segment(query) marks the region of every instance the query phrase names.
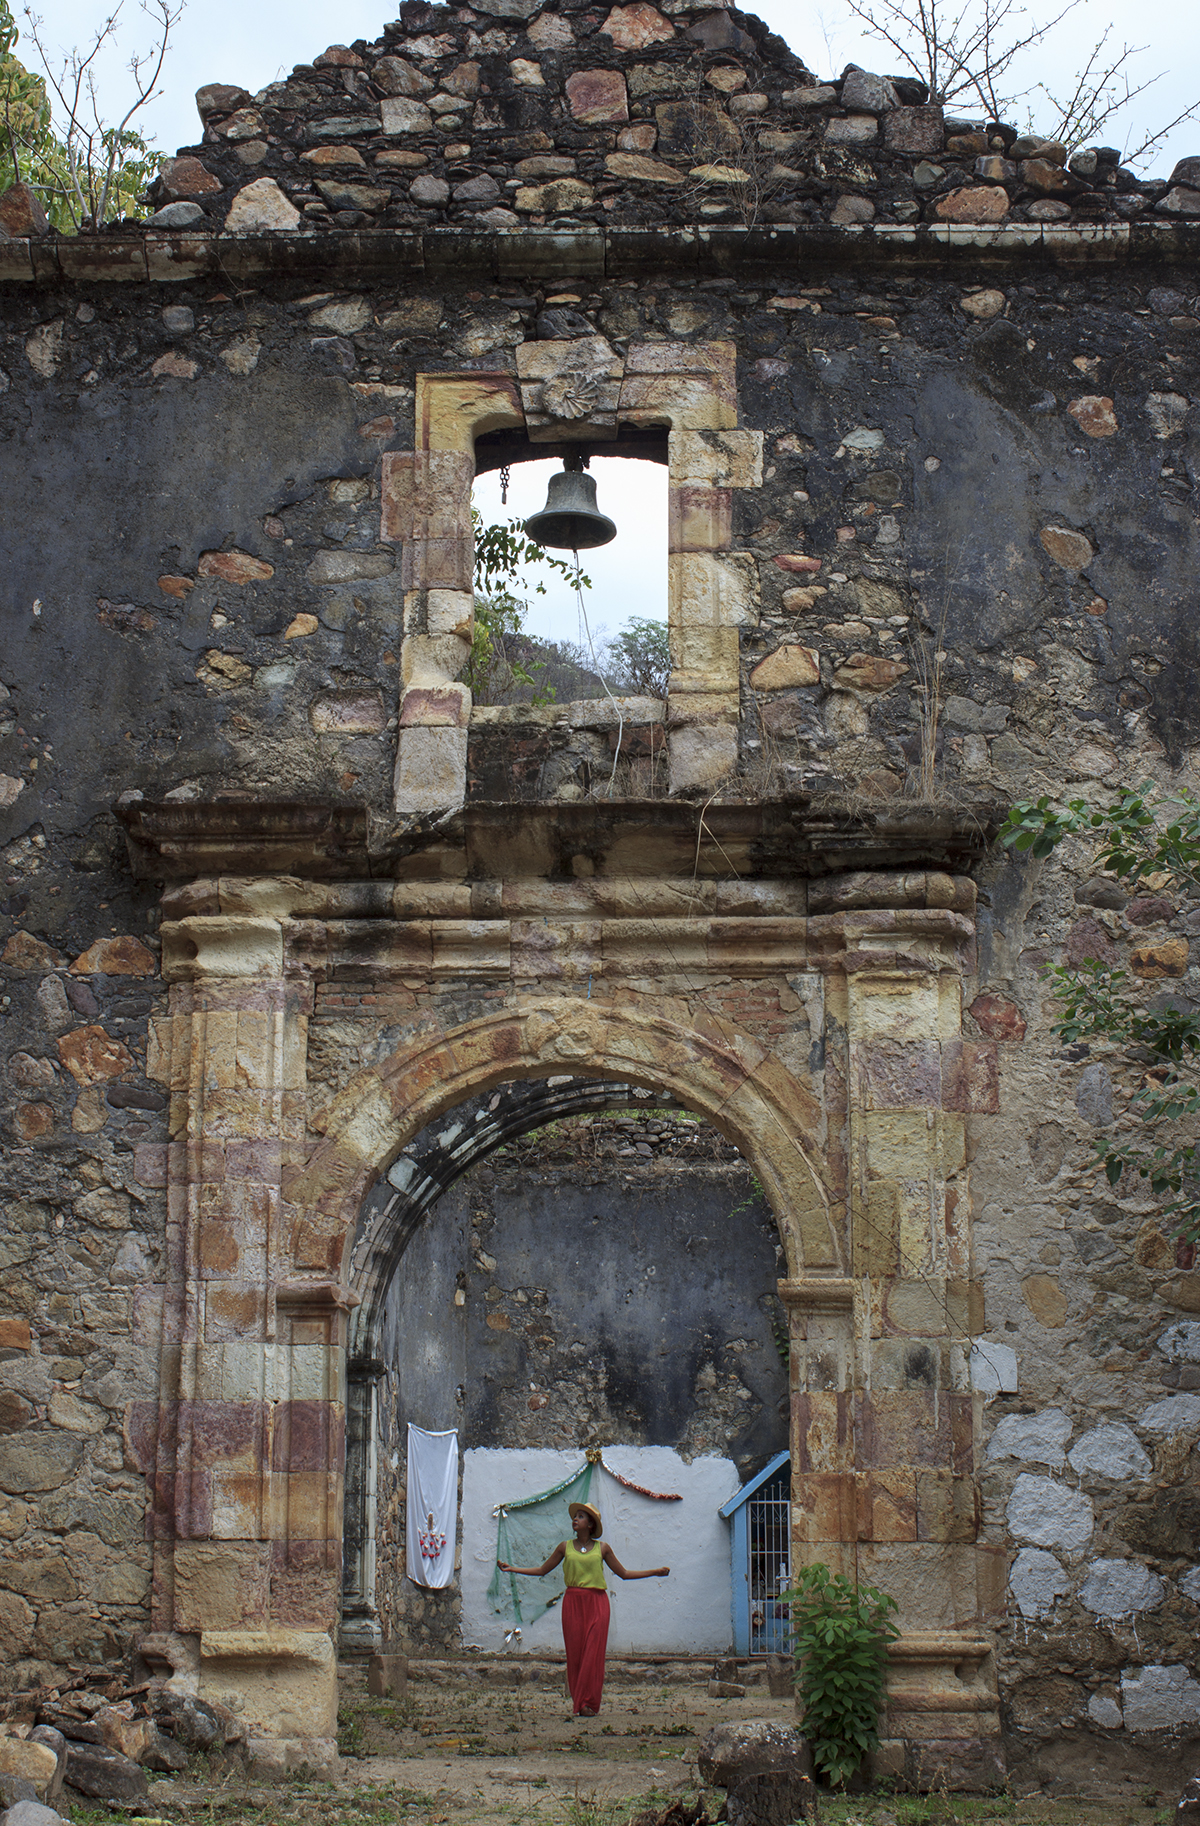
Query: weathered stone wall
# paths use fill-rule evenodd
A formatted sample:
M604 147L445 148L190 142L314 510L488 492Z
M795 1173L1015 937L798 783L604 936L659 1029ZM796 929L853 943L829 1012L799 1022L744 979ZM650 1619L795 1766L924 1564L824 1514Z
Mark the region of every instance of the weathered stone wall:
M589 287L579 296L599 339L736 350L739 411L762 445L762 485L734 489L728 549L744 593L736 614L743 710L733 746L713 749L728 788L747 797L794 789L985 798L1060 779L1096 779L1186 754L1192 737L1190 608L1196 563L1191 454L1196 322L1159 269L1080 273L1024 262L1009 278L983 266L957 274L821 272L803 289L782 270L765 284L682 277ZM400 577L394 543L380 540L378 451L413 443L413 382L420 371L456 363L490 303L516 302L488 350L487 367L503 372L536 328L540 297L486 281L480 298L440 298L441 328L432 348L393 326L382 363L373 327L344 342L349 372L328 373L316 320L335 308L379 318L416 309L415 288L383 287L304 305L304 282L259 290L254 306L116 290L77 305L64 295L9 293L1 411L28 533L6 566L10 636L4 661L14 883L36 901L114 860L115 836L103 807L123 792L186 799L219 791L385 799L396 736ZM616 733L611 706L573 712L553 706L538 715L477 711L471 725L474 791L494 797L508 777L517 796L578 797L583 755L546 772L556 750L593 743L592 790L605 786ZM191 311L186 375L152 370L169 339L162 312ZM664 744L655 706L632 704L625 738L643 757ZM38 917L68 950L97 936L87 921L69 930L71 892ZM84 697L42 693L41 678L69 653ZM142 910L122 880L106 924L125 931ZM89 535L82 552L58 533L63 496ZM251 308L255 365L230 372ZM648 763L633 787L659 791Z
M145 1486L127 1461L124 1434L131 1403L157 1401L161 1302L154 1298L166 1248L164 1094L147 1054L149 1015L165 1001L153 951L134 941L100 940L69 969L66 958L44 942L19 936L5 946L4 1011L6 1127L3 1173L3 1316L0 1320L0 1606L6 1683L36 1680L38 1668L122 1655L146 1623L150 1579ZM10 847L9 889L22 878L13 849L40 861L42 847Z
M849 69L824 84L755 16L688 0L658 8L641 2L598 9L587 0L457 10L416 1L373 44L336 45L253 97L232 83L209 82L196 94L204 140L167 166L154 188L153 229L330 231L382 227L400 231L447 225L502 231L542 223L635 227L731 221L869 226L1128 222L1144 216L1168 221L1200 216L1200 164L1183 159L1169 180L1141 181L1110 147L1078 150L1068 164L1066 147L994 121L948 117L920 82Z
M1196 1322L1200 1293L1192 1246L1174 1242L1143 1185L1125 1180L1111 1189L1092 1152L1141 1074L1136 1063L1054 1046L1049 1026L1056 1010L1040 973L1047 962L1097 956L1128 969L1151 991L1188 994L1190 912L1174 895L1128 894L1094 872L1088 845L1072 843L1052 866L998 866L985 873L993 902L980 952L1003 995L980 991L967 1019L999 1040L1000 1112L974 1118L975 1249L994 1367L981 1481L985 1532L1010 1545L1009 1617L1001 1650L1013 1747L1039 1779L1088 1779L1083 1772L1132 1767L1128 1733L1197 1726L1200 1692L1194 1655L1198 1511L1194 1446L1200 1427Z
M511 1079L579 1072L654 1087L713 1117L756 1165L787 1253L797 1547L878 1580L945 1636L919 1652L987 1668L993 1627L1014 1756L1112 1768L1200 1717L1194 1642L1198 1276L1137 1187L1106 1188L1090 1153L1130 1084L1121 1064L1057 1048L1041 966L1109 954L1169 993L1194 994L1196 911L1155 890L1128 904L1077 844L1043 866L983 856L998 803L1141 778L1199 786L1196 693L1198 297L1191 160L1170 189L971 134L862 74L822 88L756 25L720 8L591 10L564 3L510 24L409 9L381 47L334 54L259 101L208 94L193 207L146 230L0 241L0 488L9 504L0 669L0 974L3 978L4 1286L0 1293L0 1626L10 1680L39 1664L118 1651L150 1620L221 1682L261 1626L322 1694L287 1741L326 1737L346 1355L365 1378L394 1245L373 1191L422 1123ZM670 465L673 671L668 701L627 704L628 771L603 795L616 730L609 706L481 712L457 679L470 627L469 489L473 471L582 443ZM743 177L693 175L706 121ZM747 226L756 146L788 164ZM971 1725L940 1691L949 1739L967 1741L995 1700L983 1674ZM394 1524L400 1492L383 1467L378 1502ZM384 1431L405 1417L400 1390L385 1384Z

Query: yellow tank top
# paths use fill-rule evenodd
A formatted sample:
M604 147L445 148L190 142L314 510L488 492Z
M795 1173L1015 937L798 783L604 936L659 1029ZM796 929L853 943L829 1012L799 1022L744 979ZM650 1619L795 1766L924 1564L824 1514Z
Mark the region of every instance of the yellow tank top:
M564 1563L564 1573L566 1586L604 1591L608 1589L605 1581L601 1547L595 1543L583 1554L572 1541L565 1544Z

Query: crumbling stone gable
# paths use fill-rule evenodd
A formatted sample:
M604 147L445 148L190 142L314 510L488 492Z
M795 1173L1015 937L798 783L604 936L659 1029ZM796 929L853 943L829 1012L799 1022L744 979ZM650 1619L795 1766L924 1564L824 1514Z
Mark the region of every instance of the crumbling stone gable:
M839 80L820 83L786 44L752 15L694 4L593 6L562 1L498 14L410 4L377 42L333 47L254 97L231 83L209 83L196 94L205 134L157 180L155 228L254 230L417 227L446 223L495 230L552 222L623 226L733 221L838 225L1132 221L1148 213L1168 221L1200 215L1200 167L1184 159L1167 182L1140 182L1108 147L1078 152L1068 164L1065 148L1001 124L946 117L919 82L849 70Z

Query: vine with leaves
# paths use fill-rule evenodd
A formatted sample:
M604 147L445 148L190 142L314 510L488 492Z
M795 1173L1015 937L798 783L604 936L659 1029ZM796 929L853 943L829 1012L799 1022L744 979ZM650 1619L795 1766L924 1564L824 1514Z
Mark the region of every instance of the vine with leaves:
M1076 968L1056 964L1045 969L1059 1012L1053 1030L1066 1044L1109 1053L1116 1061L1145 1068L1127 1101L1114 1134L1101 1136L1094 1145L1109 1184L1116 1187L1127 1172L1147 1182L1174 1226L1174 1235L1188 1243L1200 1242L1200 1169L1197 1162L1198 1143L1188 1125L1200 1112L1200 1007L1185 998L1148 994L1147 983L1114 964L1089 957ZM1185 791L1168 797L1148 785L1120 790L1111 805L1098 808L1079 798L1060 805L1048 797L1014 802L999 835L1001 843L1036 859L1048 858L1068 837L1091 839L1096 846L1095 862L1128 889L1173 887L1188 898L1200 894L1200 801Z
M521 640L529 602L512 588L528 564L544 564L576 588L576 566L550 553L526 535L521 519L485 525L476 509L472 509L475 607L471 655L461 677L481 704L514 688L531 688L534 706L555 701L555 690L537 676L545 670L545 661L533 657ZM545 594L546 584L538 578L532 586L535 594ZM591 588L590 580L580 571L577 585L585 589Z

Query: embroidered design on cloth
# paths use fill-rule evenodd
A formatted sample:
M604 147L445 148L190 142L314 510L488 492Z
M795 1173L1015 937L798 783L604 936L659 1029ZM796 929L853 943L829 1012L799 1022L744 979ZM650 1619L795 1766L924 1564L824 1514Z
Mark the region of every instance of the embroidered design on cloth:
M418 1531L418 1540L422 1557L429 1561L437 1561L440 1557L447 1540L445 1533L436 1531L432 1514L428 1518L428 1527Z

